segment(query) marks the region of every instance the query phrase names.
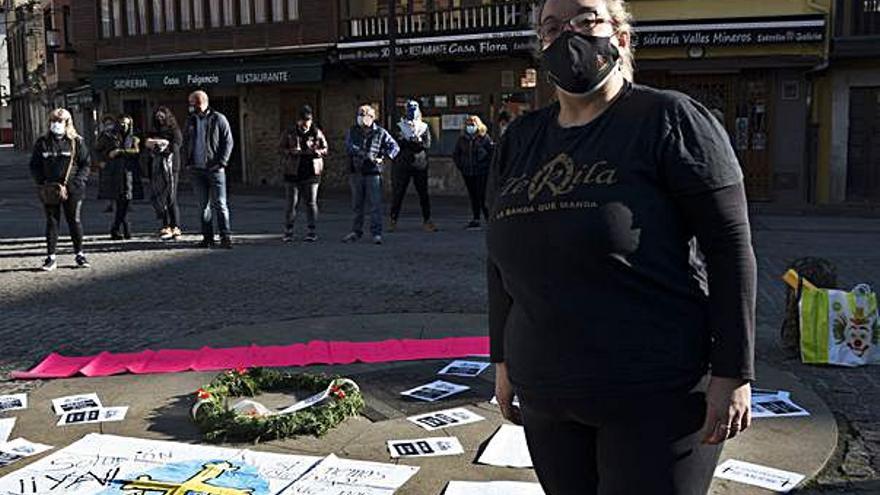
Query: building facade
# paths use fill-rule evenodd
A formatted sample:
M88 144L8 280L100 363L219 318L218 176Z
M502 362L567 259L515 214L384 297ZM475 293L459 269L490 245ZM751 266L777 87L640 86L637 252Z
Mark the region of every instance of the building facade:
M823 89L811 121L819 138L816 199L821 204L859 204L880 202L880 1L868 0L853 1L837 0L834 5L835 17L830 63L818 82Z
M830 1L741 0L736 2L698 1L631 1L637 23L637 82L683 91L702 102L722 119L742 165L750 200L788 205L803 204L811 200L816 178L815 138L808 123L812 101L814 74L825 67L828 57Z
M7 52L10 68L8 101L12 108L13 130L13 138L15 146L20 149L29 149L39 135L45 132L47 111L51 104L47 91L46 66L46 50L43 11L43 3L38 0L5 0L3 5L6 16L6 30Z

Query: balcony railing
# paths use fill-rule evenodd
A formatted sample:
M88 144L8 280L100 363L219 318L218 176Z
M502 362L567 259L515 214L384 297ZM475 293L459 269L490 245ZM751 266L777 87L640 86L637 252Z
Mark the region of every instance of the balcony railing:
M853 37L880 36L880 0L837 0L836 9L836 14L835 37Z
M398 37L414 37L441 34L474 33L522 29L528 29L533 25L534 15L536 15L535 2L526 0L517 0L470 7L463 7L425 12L404 13L396 16ZM344 20L341 27L341 36L345 41L379 39L387 37L389 32L389 16L378 16L355 18Z

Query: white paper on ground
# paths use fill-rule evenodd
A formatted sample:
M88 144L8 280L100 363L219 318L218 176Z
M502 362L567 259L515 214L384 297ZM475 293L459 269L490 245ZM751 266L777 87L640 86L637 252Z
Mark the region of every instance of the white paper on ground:
M790 417L809 416L810 413L786 397L786 398L776 397L778 398L763 398L753 402L751 408L751 418L769 418Z
M64 426L82 424L88 424L121 421L125 419L128 410L128 406L118 407L99 408L80 410L76 410L63 414L58 421L57 426Z
M392 458L409 457L432 457L456 455L460 455L465 452L459 440L455 437L433 437L431 438L409 440L389 440L387 443L389 452Z
M27 397L28 396L24 393L19 394L0 396L0 412L18 410L26 409L28 404Z
M478 422L484 420L485 418L465 408L455 408L446 410L409 417L407 419L426 430L431 431L443 428L464 425Z
M0 444L0 452L17 455L24 457L28 457L40 454L54 448L54 447L37 443L31 442L23 438L18 438L14 440Z
M477 463L503 467L528 468L533 467L523 427L503 424L492 438Z
M303 477L279 495L391 495L408 481L420 469L417 467L342 459L330 454Z
M52 400L53 409L56 415L62 415L69 412L79 410L101 408L102 406L101 402L96 393L89 394L70 396L59 398Z
M503 481L480 482L458 481L450 481L445 490L443 495L546 495L539 483L529 482Z
M751 396L753 401L766 399L770 400L779 399L788 399L790 396L790 392L783 390L775 390L769 389L753 388L751 392Z
M8 441L14 428L16 422L16 418L5 418L0 420L0 443L4 443Z
M440 375L446 375L466 377L476 377L488 368L492 364L487 362L456 360L449 364L437 373Z
M456 384L444 381L436 381L400 393L402 395L429 402L433 402L470 389L470 387Z
M760 487L779 492L788 492L797 486L805 477L804 475L741 461L730 459L718 466L715 471L715 477Z
M518 397L514 395L513 401L512 401L514 406L516 407L520 407L520 403ZM493 398L489 402L493 405L498 405L498 401L497 396L493 396Z
M293 455L270 454L245 450L131 438L108 435L88 434L77 442L48 456L0 478L0 493L22 493L22 486L26 487L27 495L96 495L119 491L122 485L144 476L151 476L154 481L182 481L197 475L209 463L227 462L233 465L233 469L221 474L219 481L224 486L243 489L250 488L268 495L278 495L319 461L319 457ZM254 479L255 473L262 479L261 486L247 486L248 481Z

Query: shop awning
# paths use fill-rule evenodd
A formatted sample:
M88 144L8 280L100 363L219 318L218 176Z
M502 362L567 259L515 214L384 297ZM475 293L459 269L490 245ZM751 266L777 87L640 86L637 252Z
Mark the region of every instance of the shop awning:
M309 83L321 82L323 78L324 57L312 57L266 62L258 62L213 60L209 66L203 62L186 65L178 64L156 64L148 66L118 66L97 68L92 82L96 90L136 91L141 90L202 88L256 85L267 85Z

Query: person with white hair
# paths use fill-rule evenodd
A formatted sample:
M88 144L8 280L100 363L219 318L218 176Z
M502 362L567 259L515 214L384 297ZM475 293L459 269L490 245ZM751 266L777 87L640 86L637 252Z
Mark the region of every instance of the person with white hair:
M225 170L231 157L234 144L230 124L223 114L210 108L208 94L200 90L189 94L190 115L184 128L184 143L182 156L186 168L191 171L193 187L199 202L203 240L198 245L203 248L211 248L215 245L213 221L216 216L220 237L220 248L232 249L230 217L227 199L226 174Z
M83 228L81 220L81 209L90 170L90 153L84 141L76 131L71 115L67 110L59 108L52 111L48 117L49 126L48 131L36 141L29 167L46 215L46 234L48 255L41 268L45 272L56 270L57 266L56 254L62 211L66 220L73 245L76 265L81 268L89 268L90 264L83 251Z

